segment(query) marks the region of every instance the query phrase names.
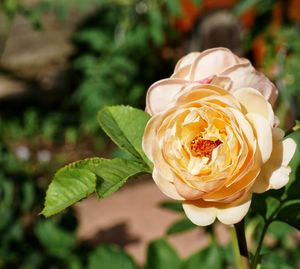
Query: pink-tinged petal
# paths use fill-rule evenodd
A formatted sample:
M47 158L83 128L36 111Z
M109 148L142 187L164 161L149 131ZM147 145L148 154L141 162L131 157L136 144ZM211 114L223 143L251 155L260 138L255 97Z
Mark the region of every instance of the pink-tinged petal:
M155 168L153 170L152 177L156 184L163 193L167 196L173 199L178 200L184 200L184 199L177 191L175 187L172 179L167 178L163 175Z
M199 57L201 53L199 52L194 52L190 53L185 56L178 61L175 67L174 73L172 74L171 78L177 78L184 79L190 81L191 81L191 69L193 64L198 57Z
M276 127L272 129L273 137L273 138L275 141L279 141L283 139L285 134L283 130L277 127Z
M272 135L272 131L268 121L265 118L258 114L254 113L250 113L246 115L246 116L251 123L253 127L254 131L256 135L258 146L258 150L260 151L261 157L263 163L266 163L270 157L273 149Z
M231 206L223 208L218 208L217 211L217 217L220 221L221 222L227 225L230 225L235 224L239 222L244 218L248 211L250 207L251 202L251 198L250 196L247 200L242 203L234 206Z
M146 102L146 110L150 115L154 115L159 113L165 110L168 106L172 102L174 98L182 89L188 82L184 80L180 79L164 79L152 84L147 93Z
M273 127L274 123L274 113L272 108L270 104L264 97L261 93L256 90L252 88L243 88L234 92L233 94L241 104L245 110L245 114L250 113L255 113L260 115L264 117L268 120L271 127Z
M223 89L227 90L227 91L231 88L232 82L230 78L229 77L216 75L217 76L214 76L210 84L218 86Z
M195 205L186 203L183 203L183 208L187 217L195 224L201 226L206 226L211 224L215 221L217 214L217 208L213 207L199 207Z
M193 64L191 72L191 80L194 81L202 80L202 79L219 74L229 67L239 63L244 60L238 57L229 50L225 48L215 48L209 49L201 53L201 55L196 58Z
M239 89L248 87L257 89L273 106L278 96L278 91L274 84L263 74L255 70L249 61L245 61L244 63L238 64L228 68L219 75L228 76L232 81L232 85L230 91L234 92Z

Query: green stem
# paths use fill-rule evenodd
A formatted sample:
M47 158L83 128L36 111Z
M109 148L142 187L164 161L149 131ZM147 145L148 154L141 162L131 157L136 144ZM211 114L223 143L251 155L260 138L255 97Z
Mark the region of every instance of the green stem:
M272 222L275 220L275 217L283 205L284 205L285 201L281 201L280 205L278 206L270 216L269 218L265 219L265 221L263 229L261 234L260 237L255 254L251 264L251 269L257 269L260 264L260 253L267 230Z
M260 237L258 244L253 260L251 264L251 269L256 269L257 267L260 263L260 252L263 244L264 238L266 234L268 228L271 223L272 222L268 221L269 220L265 221L265 226L264 224L263 230Z
M235 232L237 244L238 247L236 247L235 245L235 249L236 261L238 258L239 262L238 268L249 269L249 258L247 244L245 235L245 231L244 218L242 221L234 225ZM238 248L238 252L236 249Z

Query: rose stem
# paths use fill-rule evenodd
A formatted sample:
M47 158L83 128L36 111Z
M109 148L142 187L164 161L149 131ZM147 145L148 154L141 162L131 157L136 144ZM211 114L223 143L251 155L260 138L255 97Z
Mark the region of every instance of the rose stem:
M234 225L236 236L238 243L239 252L241 257L242 268L244 269L248 269L250 268L249 263L249 258L247 245L246 241L245 232L244 219L238 223L234 224Z

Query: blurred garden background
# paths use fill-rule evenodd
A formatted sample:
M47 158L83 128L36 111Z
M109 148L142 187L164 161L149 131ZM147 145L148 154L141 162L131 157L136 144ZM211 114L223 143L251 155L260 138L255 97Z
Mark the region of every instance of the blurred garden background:
M219 224L214 225L217 237L212 236L211 229L199 229L185 219L176 204L169 204L150 178L140 178L125 186L121 191L102 201L92 197L59 215L48 219L38 215L43 207L45 191L56 170L67 163L88 157L99 156L117 156L121 154L101 131L96 119L97 111L107 105L116 104L127 104L144 109L146 89L154 82L171 75L175 62L186 53L219 46L227 47L237 54L249 58L255 67L263 71L280 89L280 97L276 104L276 113L284 130L289 131L300 118L300 0L24 0L0 0L0 269L68 268L73 269L120 268L118 264L126 264L126 269L145 265L147 269L235 268L231 260L232 252L228 228ZM266 250L273 250L266 258L265 268L300 268L300 236L296 229L275 221L266 240ZM254 240L260 228L260 220L258 216L248 227L247 236Z

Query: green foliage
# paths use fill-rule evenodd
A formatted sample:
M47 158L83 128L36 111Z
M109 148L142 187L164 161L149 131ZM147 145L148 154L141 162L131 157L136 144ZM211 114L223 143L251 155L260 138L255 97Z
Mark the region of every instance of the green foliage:
M148 169L142 164L134 161L119 159L112 159L112 160L97 158L93 158L73 163L61 169L57 172L48 188L45 201L45 207L41 213L45 216L48 217L61 211L73 204L88 196L92 193L96 191L99 197L106 197L108 196L120 188L129 178L134 177L140 174L148 172Z
M174 223L168 228L167 233L169 235L175 234L190 230L196 228L197 226L191 222L188 218L185 217Z
M147 256L147 263L145 269L166 269L164 268L180 269L181 267L181 263L182 263L177 253L166 241L162 239L158 239L150 243L148 247Z
M161 203L160 202L160 207L166 209L177 212L183 212L182 203L178 202L170 201L165 201Z
M205 248L194 254L185 261L182 267L182 269L191 269L200 268L198 269L204 268L202 269L209 268L220 269L224 268L223 265L224 260L223 262L222 252L220 248L217 244L216 242L212 242L209 247Z
M291 225L300 230L299 221L299 215L300 209L299 205L300 185L299 176L300 170L300 158L299 154L295 153L290 165L292 171L290 177L288 185L284 189L276 190L272 190L267 192L263 194L255 194L253 197L253 201L252 208L264 218L264 220L271 223L273 221L279 220ZM297 146L296 152L300 145L300 130L291 133L287 138L292 138L296 142Z
M53 222L48 220L38 222L35 228L35 232L41 244L49 254L54 256L63 258L64 257L71 254L72 251L75 247L76 237L75 239L74 234L67 232L60 228Z
M287 203L281 208L276 217L276 219L284 222L300 230L300 200L296 201L294 201Z
M174 42L176 34L175 30L169 26L168 13L177 12L173 9L178 9L179 1L159 1L151 0L143 1L139 0L133 3L127 4L121 1L102 5L98 12L81 25L74 34L74 44L80 53L74 56L73 65L79 79L73 101L81 108L81 120L89 132L96 129L94 118L97 111L107 105L118 104L128 104L137 107L144 107L144 97L148 86L156 80L170 74L171 69L162 57L161 48L167 42Z
M133 155L136 159L141 161L143 160L150 165L150 163L144 153L142 147L142 139L145 127L150 117L148 114L140 110L127 106L114 106L110 107L106 107L98 113L98 121L102 128L105 132L119 148L125 150L129 153Z
M108 107L99 112L98 119L101 126L110 138L121 148L128 151L136 160L128 160L119 158L111 159L93 158L80 161L68 165L57 172L48 188L45 201L45 206L41 214L47 217L57 213L95 192L101 197L106 197L117 190L130 178L135 177L141 174L151 173L149 162L143 152L141 145L144 129L149 118L148 114L140 110L125 106Z
M94 166L102 161L99 159L89 159L87 160L79 161L69 165L61 169L57 172L48 188L45 201L45 207L41 213L45 216L50 216L61 211L67 207L91 194L95 190L96 186L96 175L92 172Z
M92 252L89 258L88 265L87 269L112 269L110 268L119 269L138 269L137 265L136 265L131 257L123 251L117 247L116 246L108 245L101 245Z
M108 160L102 160L101 165L95 167L95 172L99 178L97 181L96 190L97 195L101 198L104 198L110 195L119 189L122 185L126 183L127 180L133 177L137 177L139 175L149 173L149 170L144 164L130 160L126 160L118 158L114 159Z

